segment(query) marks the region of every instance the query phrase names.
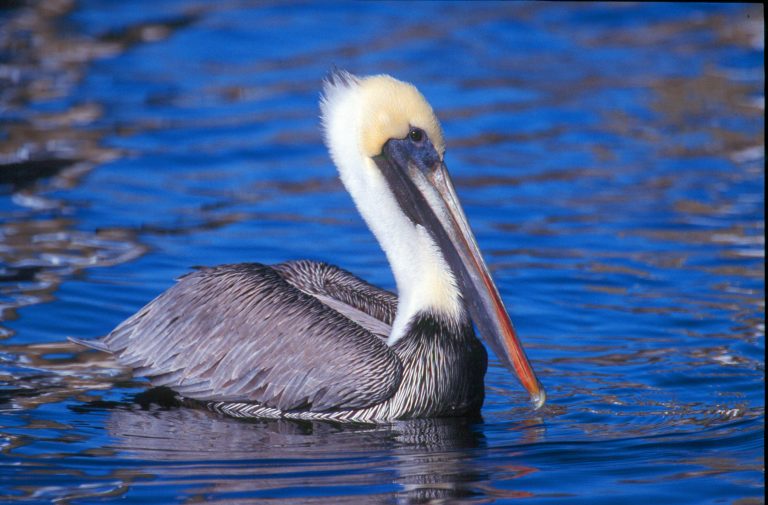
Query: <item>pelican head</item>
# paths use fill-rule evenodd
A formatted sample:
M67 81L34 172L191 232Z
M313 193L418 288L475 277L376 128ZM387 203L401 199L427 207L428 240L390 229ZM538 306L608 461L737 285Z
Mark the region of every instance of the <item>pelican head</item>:
M343 71L335 71L326 81L321 102L322 119L326 143L342 180L361 214L388 257L398 289L398 310L388 342L392 346L406 334L410 323L418 313L429 312L457 321L468 313L483 338L506 367L516 374L537 408L545 402L545 393L528 360L485 263L456 194L444 162L445 147L441 127L430 105L414 86L385 75L359 78Z

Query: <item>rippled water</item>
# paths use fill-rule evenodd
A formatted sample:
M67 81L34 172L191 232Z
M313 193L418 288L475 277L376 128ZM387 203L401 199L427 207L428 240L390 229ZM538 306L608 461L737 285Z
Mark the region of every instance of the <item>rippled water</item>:
M764 19L761 5L478 3L253 4L249 2L19 0L0 7L0 501L92 503L119 498L145 503L247 503L267 499L288 503L509 503L524 497L527 503L761 503L764 489ZM99 354L64 344L67 335L89 338L106 333L194 265L247 261L273 262L306 257L337 263L378 285L394 288L387 263L338 181L319 136L317 103L321 79L333 64L361 74L385 72L418 85L435 107L447 134L449 168L497 283L550 398L543 411L531 411L517 382L494 361L489 371L483 420L426 420L373 427L284 422L246 422L168 405Z

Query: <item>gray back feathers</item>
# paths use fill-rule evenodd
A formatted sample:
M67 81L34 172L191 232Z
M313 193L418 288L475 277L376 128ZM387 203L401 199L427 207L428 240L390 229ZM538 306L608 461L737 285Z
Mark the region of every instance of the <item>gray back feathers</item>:
M182 277L178 283L150 303L95 345L115 353L119 362L135 369L135 374L149 377L153 385L169 387L186 397L199 400L256 403L285 412L297 410L316 412L345 409L360 409L379 403L392 396L399 386L403 372L401 361L377 334L387 330L396 312L396 298L392 294L369 285L340 269L319 263L300 261L271 267L253 263L205 268Z

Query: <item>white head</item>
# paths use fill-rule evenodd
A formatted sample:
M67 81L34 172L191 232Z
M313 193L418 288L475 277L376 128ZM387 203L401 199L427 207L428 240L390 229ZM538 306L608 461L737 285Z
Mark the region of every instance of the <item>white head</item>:
M442 131L431 107L415 87L386 75L358 78L345 72L338 72L326 84L321 102L322 118L328 148L342 180L362 216L384 250L392 267L399 294L398 313L389 341L390 345L403 336L411 319L419 312L430 310L443 313L453 318L461 318L464 309L454 276L433 239L423 226L413 223L402 211L385 178L373 158L380 154L387 140L406 138L412 126L419 128L426 133L442 157L444 150Z

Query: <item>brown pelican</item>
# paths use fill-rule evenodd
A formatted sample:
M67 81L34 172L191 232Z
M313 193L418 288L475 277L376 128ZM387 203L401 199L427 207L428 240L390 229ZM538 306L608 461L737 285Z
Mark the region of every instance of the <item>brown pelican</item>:
M487 352L475 335L472 322L502 362L517 375L538 408L546 397L517 337L462 210L445 165L443 133L431 107L414 86L384 75L360 78L343 71L334 71L325 83L321 103L325 141L345 187L386 254L394 274L399 296L371 285L337 267L304 259L272 266L250 263L203 268L187 275L99 341L75 341L114 354L119 363L133 368L135 375L148 377L153 385L168 387L184 398L203 403L210 408L234 416L373 422L401 419L477 414L483 402Z

